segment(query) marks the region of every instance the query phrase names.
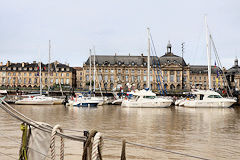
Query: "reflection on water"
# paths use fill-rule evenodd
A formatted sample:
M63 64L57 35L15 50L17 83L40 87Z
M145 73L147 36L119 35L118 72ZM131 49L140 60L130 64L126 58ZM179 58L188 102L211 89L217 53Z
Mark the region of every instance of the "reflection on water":
M124 138L128 141L149 145L170 150L189 154L211 159L236 159L240 159L240 108L226 108L220 109L212 108L198 109L177 107L169 108L122 108L119 106L106 106L95 108L67 108L60 105L58 106L15 106L15 108L29 117L37 121L47 122L52 125L59 124L64 128L83 130L95 129L103 133L105 137L120 139ZM2 110L0 110L1 117L0 130L0 152L4 152L17 158L21 133L19 126L20 123ZM191 159L191 158L181 156L163 152L127 145L126 151L127 153L127 159ZM116 142L105 140L104 145L104 159L120 159L121 149L121 144ZM66 140L65 149L66 159L79 160L82 153L82 143ZM0 154L0 159L6 159L8 158ZM14 141L7 139L4 135L16 140Z

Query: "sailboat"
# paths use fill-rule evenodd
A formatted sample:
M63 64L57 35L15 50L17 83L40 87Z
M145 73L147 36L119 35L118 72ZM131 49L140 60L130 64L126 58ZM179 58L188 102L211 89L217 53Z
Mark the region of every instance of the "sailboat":
M48 73L48 96L43 95L42 92L42 82L41 73L42 67L41 67L42 65L40 61L39 65L40 73L39 77L40 81L40 95L30 95L26 98L24 98L21 100L16 101L15 104L32 105L47 105L51 104L49 105L56 104L61 104L63 103L63 99L55 98L49 96L50 85L49 81L50 83L50 77L49 79L50 73L50 56L51 42L49 39L49 56Z
M34 95L30 95L26 98L24 98L21 100L16 101L15 104L28 105L50 105L54 104L54 102L52 98L50 97L46 97L43 95L42 94L42 88L41 73L41 65L42 65L40 61L39 65L40 73L39 77L40 83L40 95L36 96Z
M179 106L188 107L194 107L201 108L212 107L219 108L230 107L237 101L231 98L224 98L218 93L212 90L211 89L211 49L209 43L209 37L210 37L208 29L207 21L205 15L206 34L206 43L208 62L208 70L209 90L196 90L198 89L193 90L191 94L196 96L196 98L192 99L186 99L179 101Z
M129 107L134 108L134 107L153 108L157 108L168 107L172 104L173 100L162 97L157 97L155 93L153 93L150 89L150 31L148 27L148 62L147 69L148 73L147 84L147 90L144 89L139 91L137 89L133 94L133 98L129 99L124 99L122 102L121 106L125 107Z
M94 53L94 72L93 76L94 86L93 85L94 96L91 95L92 87L91 72L92 68L91 70L92 61L91 63L92 56L92 52L90 48L90 60L89 58L90 66L90 94L87 96L83 96L82 94L78 95L74 98L71 100L69 100L69 104L71 105L81 107L79 106L88 107L95 107L101 104L103 104L103 97L95 97L95 78L96 80L95 76L96 72L95 63L95 50Z

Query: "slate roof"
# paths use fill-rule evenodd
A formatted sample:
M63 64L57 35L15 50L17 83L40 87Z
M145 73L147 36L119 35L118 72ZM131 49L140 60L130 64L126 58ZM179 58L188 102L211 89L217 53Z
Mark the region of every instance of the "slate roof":
M190 75L191 73L196 74L205 74L203 73L208 74L208 66L206 65L190 65ZM221 70L219 67L211 66L211 73L213 74L217 74L217 70L220 74Z
M160 64L168 64L170 63L180 65L178 64L182 65L183 63L183 66L186 66L186 62L185 61L182 57L175 55L172 53L166 53L166 54L160 57Z
M96 60L96 64L101 65L109 65L107 64L114 65L123 65L121 64L128 65L134 65L132 64L139 66L143 65L143 66L147 65L147 56L122 56L116 55L118 56L106 55L96 55L95 60ZM160 57L154 56L149 56L151 57L150 61L150 65L158 65L159 63L159 59L160 59L160 63L161 65L168 64L178 64L186 66L186 63L182 57L177 56L173 54L172 55L168 54L166 54ZM90 59L89 57L85 63L87 65L91 64L89 63ZM91 62L93 66L93 61L94 59L92 55ZM183 59L183 63L182 61Z
M227 71L228 74L240 74L240 66L234 66L229 69Z
M6 71L10 71L8 69L9 67L11 72L11 69L12 71L14 67L16 67L16 71L34 71L34 68L37 67L38 67L38 63L24 63L24 67L22 67L22 63L9 63L11 64L7 66L7 65L0 66L0 71L3 70L4 66L6 69ZM74 70L72 69L74 68L70 67L67 65L60 63L58 63L57 66L57 68L69 68L70 71ZM41 66L43 71L47 71L48 69L48 64L45 64L41 63ZM54 72L55 71L55 67L54 63L49 64L51 65L51 69L52 67ZM26 66L27 70L22 69L25 68ZM32 68L32 70L29 70L29 68ZM66 71L66 69L63 70ZM19 69L22 68L21 70ZM60 69L59 71L61 71Z

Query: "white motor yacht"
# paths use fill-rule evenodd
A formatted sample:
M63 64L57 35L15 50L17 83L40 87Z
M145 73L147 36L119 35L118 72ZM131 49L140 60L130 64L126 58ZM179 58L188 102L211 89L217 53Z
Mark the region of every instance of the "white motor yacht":
M149 90L150 91L143 90L139 90L141 91L135 91L134 95L133 93L133 98L129 99L124 99L122 102L121 106L126 107L134 107L139 108L137 107L144 108L156 108L169 107L172 103L173 101L170 99L160 97L162 98L160 98L156 96L156 94Z
M236 104L236 100L235 100L231 98L224 98L218 93L214 91L208 90L195 90L191 93L196 96L194 99L190 99L188 98L184 100L182 100L179 104L180 106L187 107L192 107L205 108L209 108L213 107L218 108L223 108L232 106L235 102Z

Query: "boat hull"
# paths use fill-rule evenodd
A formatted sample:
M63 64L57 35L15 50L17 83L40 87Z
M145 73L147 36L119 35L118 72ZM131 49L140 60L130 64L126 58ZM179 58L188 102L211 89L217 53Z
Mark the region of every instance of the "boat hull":
M52 101L31 101L33 102L29 101L23 101L19 100L21 101L16 101L15 104L24 105L51 105L55 103Z

